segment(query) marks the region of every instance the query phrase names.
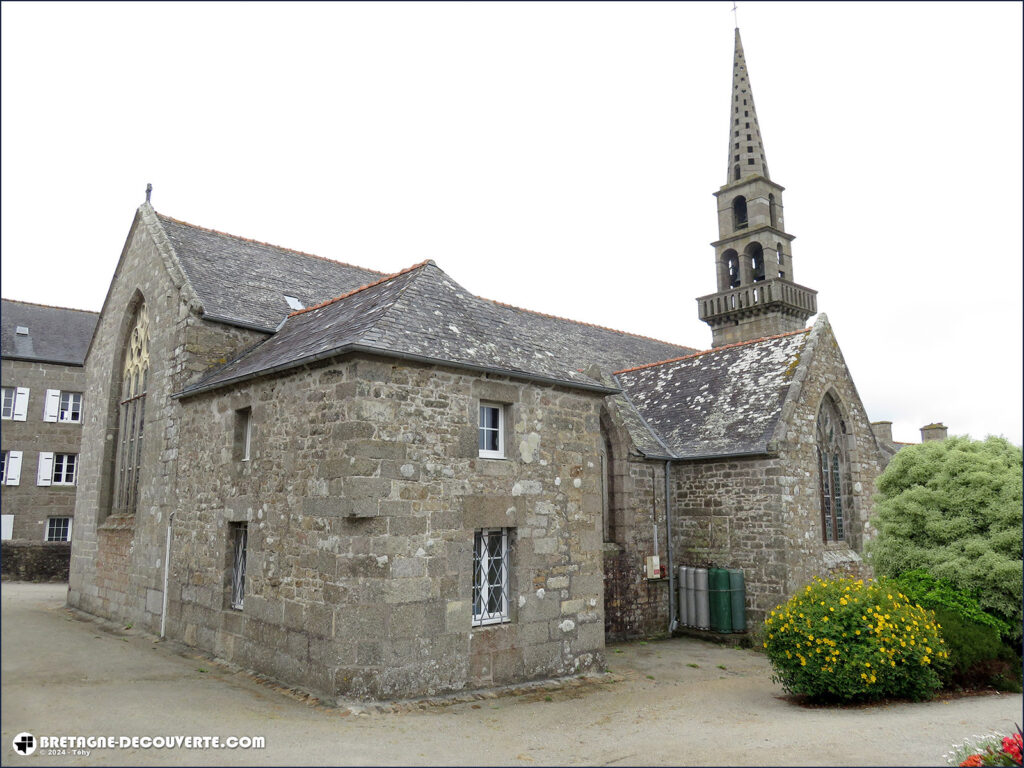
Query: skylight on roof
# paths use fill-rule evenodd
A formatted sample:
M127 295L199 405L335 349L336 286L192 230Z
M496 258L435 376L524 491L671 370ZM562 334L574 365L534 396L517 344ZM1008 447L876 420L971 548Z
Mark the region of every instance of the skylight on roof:
M16 326L16 335L29 335L29 331L28 327L24 326Z
M294 310L298 310L305 309L305 306L295 297L287 295L284 295L284 298L288 304L290 308Z

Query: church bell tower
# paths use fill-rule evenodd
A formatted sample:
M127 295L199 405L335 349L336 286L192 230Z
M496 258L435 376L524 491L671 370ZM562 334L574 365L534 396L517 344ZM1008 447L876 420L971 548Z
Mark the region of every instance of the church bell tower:
M804 327L808 318L816 313L816 291L794 283L791 243L795 237L784 230L782 193L785 189L770 179L738 27L735 32L732 97L730 110L727 181L714 195L717 199L719 239L711 244L715 249L717 292L698 299L699 318L711 327L715 347L798 330Z

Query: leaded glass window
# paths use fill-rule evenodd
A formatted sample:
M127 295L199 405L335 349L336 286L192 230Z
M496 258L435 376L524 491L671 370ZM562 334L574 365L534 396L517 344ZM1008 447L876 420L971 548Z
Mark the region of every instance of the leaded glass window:
M845 494L848 487L846 445L847 440L846 427L834 398L829 394L822 402L817 423L817 454L820 489L823 539L828 542L845 540L845 514L848 506L845 502Z
M482 529L475 532L474 543L473 582L473 617L472 622L474 626L505 622L509 620L509 569L508 528Z
M137 311L135 322L128 338L123 370L119 414L119 440L117 462L117 489L115 497L115 511L126 514L134 514L137 508L139 475L141 463L145 405L149 367L149 321L147 309L143 303Z
M233 609L242 610L244 606L244 601L247 559L247 522L231 523L231 544L232 548L231 559L231 589L230 604Z

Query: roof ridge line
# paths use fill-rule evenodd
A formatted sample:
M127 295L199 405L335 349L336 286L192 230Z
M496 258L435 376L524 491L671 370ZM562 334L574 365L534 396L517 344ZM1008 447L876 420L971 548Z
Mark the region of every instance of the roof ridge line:
M361 286L346 293L315 305L291 312L287 317L289 318L322 308L342 300L362 291L376 286L430 264L434 264L433 260L428 259L395 273L387 275L376 281Z
M653 341L671 346L683 347L687 345L677 344L641 334L634 333L613 328L597 324L542 312L525 308L480 296L475 297L477 298L504 307L526 312L540 316L613 332L620 334Z
M5 301L51 309L89 313L95 315L99 315L99 311L88 310L76 308L44 304L16 299L0 298L0 301Z
M690 359L725 350L765 341L777 339L808 332L812 329L809 327L803 329L735 343L697 352L693 354L642 365L614 372L613 375L629 373L648 368Z
M246 237L199 225L160 213L154 210L154 214L179 224L210 233L228 237L245 242L274 248L296 254L329 262L352 268L384 275L385 273L378 270L372 269L307 252L268 242Z

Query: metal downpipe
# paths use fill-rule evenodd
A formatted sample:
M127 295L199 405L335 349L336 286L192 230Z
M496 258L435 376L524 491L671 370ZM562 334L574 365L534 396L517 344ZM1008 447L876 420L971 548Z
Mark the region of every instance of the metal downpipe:
M670 493L670 474L671 460L666 458L664 475L665 495L666 527L666 548L669 579L669 623L668 630L670 635L674 632L678 624L675 597L676 593L675 582L676 576L674 566L671 521L672 507Z
M175 512L173 509L169 514L168 518L165 548L162 603L160 629L160 638L165 638L165 632L168 598L169 567L172 527Z

